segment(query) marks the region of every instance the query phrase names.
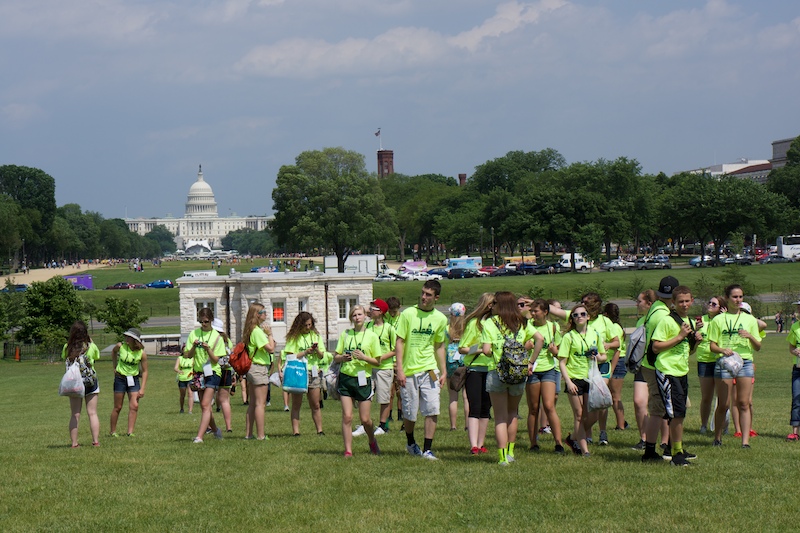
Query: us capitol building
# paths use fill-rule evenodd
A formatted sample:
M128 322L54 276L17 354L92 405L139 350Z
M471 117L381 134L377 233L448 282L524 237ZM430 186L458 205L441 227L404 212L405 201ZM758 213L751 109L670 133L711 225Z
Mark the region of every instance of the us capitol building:
M258 231L265 229L273 218L272 216L256 216L240 217L235 215L224 218L218 215L217 203L211 187L205 180L200 166L196 182L192 184L189 190L183 218L125 218L129 230L143 236L159 225L165 226L172 234L178 249L183 250L188 254L197 254L222 248L222 239L230 232L246 228Z

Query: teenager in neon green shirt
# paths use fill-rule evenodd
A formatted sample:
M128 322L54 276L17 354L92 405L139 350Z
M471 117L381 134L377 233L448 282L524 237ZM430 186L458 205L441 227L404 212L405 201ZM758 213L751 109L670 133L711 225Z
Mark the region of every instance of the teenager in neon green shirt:
M97 409L99 390L99 383L95 368L95 362L100 358L100 352L89 336L86 324L82 321L77 321L71 326L68 339L62 350L62 360L65 360L67 368L77 361L83 365L89 375L82 374L84 378L85 394L83 398L77 397L70 397L71 416L68 426L73 448L79 447L78 436L78 427L82 406L85 401L92 439L92 446L100 446L99 440L100 424ZM93 383L87 386L87 380Z
M312 314L306 311L302 311L295 318L286 336L286 345L284 351L287 357L293 356L300 360L306 361L308 370L308 389L307 396L312 418L318 435L324 434L322 426L322 419L320 403L322 398L322 368L324 364L325 350L325 344L316 327L316 322ZM303 393L291 393L291 412L290 416L293 435L300 435L300 412L302 404Z
M123 333L124 342L116 344L112 351L112 365L115 369L114 390L114 404L110 418L110 429L112 437L117 437L116 428L119 415L123 405L125 395L127 392L129 407L127 431L128 436L133 436L138 412L139 401L144 397L148 374L147 358L138 329L132 328Z
M182 352L176 359L174 369L179 389L179 399L180 413L184 413L184 402L188 401L188 413L192 415L193 411L194 396L189 389L189 385L191 381L193 372L193 363L192 359L183 356ZM190 393L187 395L187 390Z
M491 315L491 310L494 304L494 293L483 293L476 306L465 318L466 324L459 343L459 350L462 355L467 371L465 386L469 408L469 413L467 421L468 437L470 444L470 454L475 455L489 452L484 445L491 411L491 402L489 394L486 390L486 381L491 357L484 354L480 340L483 328L483 321Z
M738 397L743 400L739 402L739 423L742 434L742 448L749 448L750 431L752 422L749 402L752 392L754 374L753 353L761 349L761 337L756 319L739 308L744 296L741 286L735 284L726 287L724 300L719 303L727 310L712 320L709 330L710 346L711 352L719 356L715 369L716 390L719 401L715 415L715 438L714 445L721 445L725 413L730 407L735 377ZM721 358L731 356L734 352L738 353L744 361L744 366L736 376L732 376L723 366Z
M686 315L694 302L690 289L684 286L678 286L673 291L673 300L676 312L681 320L680 326L672 316L660 322L653 333L653 351L658 355L655 362L656 374L663 401L664 411L651 412L649 416L658 416L669 420L669 431L671 443L671 464L677 466L689 466L688 455L684 452L682 439L688 392L689 354L693 352L697 341L701 340L701 335L695 331L695 323Z
M352 457L352 423L354 402L358 401L359 418L369 441L370 452L378 456L380 452L374 433L374 426L371 419L372 381L372 369L380 365L381 348L378 336L370 329L366 328L366 311L361 305L355 305L350 312L350 318L353 328L348 330L339 338L333 361L341 364L339 378L339 390L342 409L342 431L346 458Z
M217 440L223 437L221 428L217 426L212 411L212 401L220 385L222 372L219 360L227 354L223 340L219 333L212 328L213 314L210 308L202 308L198 313L198 320L200 327L192 331L189 335L184 353L195 362L193 366L195 374L202 373L204 381L204 387L199 393L202 412L197 434L193 442L200 445L207 430L210 427Z
M270 328L264 326L269 314L262 304L255 302L249 306L243 329L241 342L246 343L248 351L252 361L251 367L246 376L249 398L245 424L245 439L265 440L265 410L271 365L273 361L272 355L276 348L275 341Z
M447 378L445 362L445 348L447 317L434 307L441 291L441 284L435 280L429 280L424 283L421 294L419 304L402 312L398 321L396 353L397 367L397 381L401 388L401 392L408 453L430 460L437 460L431 449L440 407L439 393ZM425 439L422 451L415 441L414 430L418 412L425 416L424 431Z
M567 331L563 336L558 353L559 362L565 381L568 395L574 418L573 431L566 439L567 445L577 454L589 455L586 437L586 428L591 427L592 415L588 411L588 399L589 385L588 381L589 369L593 359L603 363L606 359L606 354L602 338L599 333L588 325L589 317L586 307L582 304L578 304L571 310L569 325Z
M394 379L394 373L396 338L396 332L394 326L385 321L385 317L389 309L387 302L381 299L377 299L370 303L369 314L371 319L367 324L367 328L373 331L378 336L381 347L380 364L372 371L376 400L379 405L379 426L375 431L376 435L382 435L389 431L388 420L391 410L391 397Z

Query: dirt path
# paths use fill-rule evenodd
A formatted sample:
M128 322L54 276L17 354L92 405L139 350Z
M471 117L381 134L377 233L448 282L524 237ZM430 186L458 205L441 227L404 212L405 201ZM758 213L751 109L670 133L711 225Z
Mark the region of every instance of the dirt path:
M43 268L31 270L25 274L19 273L13 274L3 277L1 285L5 286L6 280L10 280L16 284L30 284L37 281L41 282L57 276L73 275L90 270L95 270L101 268L105 268L105 265L101 265L93 264L89 265L85 264L79 264L75 266L70 265L65 268Z

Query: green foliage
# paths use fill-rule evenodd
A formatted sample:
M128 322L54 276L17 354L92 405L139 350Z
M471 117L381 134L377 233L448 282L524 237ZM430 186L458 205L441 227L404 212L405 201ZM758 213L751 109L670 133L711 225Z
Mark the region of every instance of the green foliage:
M0 194L4 194L11 198L19 206L21 219L26 220L18 229L20 238L26 240L26 253L32 257L36 257L44 252L47 244L46 238L52 227L56 212L55 191L55 180L41 169L12 165L2 165L0 169Z
M83 304L72 284L58 275L44 282L33 282L24 294L23 307L23 317L18 337L25 340L38 340L58 338L63 342L66 338L70 328L75 321L85 317Z
M531 298L536 299L542 298L546 300L545 290L540 286L532 286L524 293Z
M745 269L750 267L746 267L736 264L733 264L725 266L716 277L720 283L720 294L728 285L737 284L741 286L745 296L745 298L758 295L758 292L755 285L748 280Z
M137 300L131 300L112 297L105 297L105 308L96 311L97 318L106 324L105 331L114 334L119 342L123 339L123 333L131 328L139 328L143 322L147 321L148 316L140 313L140 302Z
M646 285L644 280L636 273L634 273L629 282L627 296L629 296L631 300L636 301L641 293L649 287Z
M692 287L693 296L695 300L705 302L709 301L712 296L720 296L722 293L721 287L717 284L714 283L706 277L705 273L702 273L697 281L695 281Z
M344 272L344 262L351 251L385 242L397 232L391 212L387 209L385 198L377 180L366 172L363 155L340 148L327 148L321 151L306 151L297 156L295 166L281 166L273 193L275 216L273 228L279 243L300 250L323 248L331 249L338 258L338 272Z
M259 231L249 228L243 228L230 233L222 239L222 245L224 249L231 250L236 250L241 254L264 255L280 251L280 250L271 231L267 229Z
M158 244L159 253L154 255L149 253L146 257L156 257L167 252L171 253L176 251L177 248L172 233L163 225L156 225L152 230L145 235L145 239L148 239Z

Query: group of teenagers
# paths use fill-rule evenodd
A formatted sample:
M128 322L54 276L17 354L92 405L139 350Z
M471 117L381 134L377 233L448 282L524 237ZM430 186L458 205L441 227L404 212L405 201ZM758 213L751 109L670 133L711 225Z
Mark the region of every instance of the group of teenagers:
M499 465L514 463L521 398L525 395L528 408L527 429L531 451L539 451L538 436L542 430L553 434L556 454L570 451L588 458L594 424L599 424L599 444L608 444L608 410L588 411L589 371L596 364L611 393L616 429L627 428L621 396L626 371L625 358L626 335L620 323L618 307L590 291L571 309L565 311L557 301L522 297L506 291L483 294L469 314L460 302L449 306L449 317L435 308L442 289L439 281L429 280L423 285L418 304L399 312L399 300L373 300L368 307L353 306L348 313L352 326L340 336L334 354L328 353L310 312L299 312L288 332L285 348L278 353L265 308L260 302L249 305L242 336L253 364L246 376L249 403L245 419L245 439L265 440L267 392L273 370L282 379L283 364L290 359L305 360L308 370L308 401L317 433L324 435L320 410L330 366L339 367L335 388L341 401L344 457L353 457L353 422L355 410L361 425L354 434L366 434L370 453L381 454L376 437L387 432L395 393L399 393L407 453L430 460L438 459L433 450L442 388L449 388L450 428L455 429L458 397L463 396L470 455L487 454L486 433L493 412ZM751 315L740 286L732 285L706 303L706 314L694 318L687 316L694 302L691 290L669 275L661 280L657 291L644 290L636 300L649 351L634 379L634 404L643 462L669 460L672 465L687 466L695 456L683 447L683 422L686 415L690 354L696 354L701 393L701 433L707 433L715 394L718 401L714 416L714 446L721 446L729 411L743 448L749 448L752 426L753 354L760 350L765 324ZM216 424L211 407L215 398L223 413L227 433L231 431L229 392L235 376L228 359L234 344L209 308L198 311L199 328L192 331L175 365L182 402L188 388L197 388L202 412L194 443L200 444L208 433L223 439L223 430ZM138 330L130 329L111 352L115 372L110 434L114 437L125 394L129 398L128 436L133 436L139 401L144 395L147 378L147 360ZM528 354L527 378L521 383L505 383L497 369L510 338L522 345ZM68 365L80 357L91 368L100 356L82 322L74 323L62 354ZM790 353L799 359L792 376L793 397L789 440L800 440L800 330L794 326L788 338ZM98 381L95 389L85 391L93 446L100 446L97 407ZM564 439L556 405L563 381L573 415L573 424ZM70 434L73 448L78 446L78 426L83 400L71 397ZM291 422L293 435L299 436L302 393L291 393ZM421 448L414 435L419 415L423 417L423 440ZM737 355L742 360L734 376L724 361ZM447 374L465 373L460 392ZM370 416L373 398L380 405L377 427Z

